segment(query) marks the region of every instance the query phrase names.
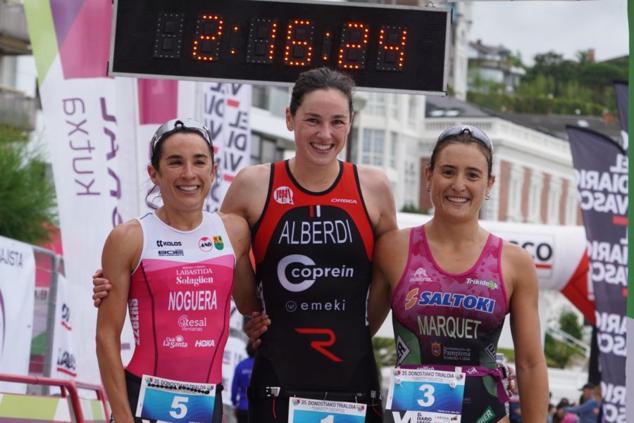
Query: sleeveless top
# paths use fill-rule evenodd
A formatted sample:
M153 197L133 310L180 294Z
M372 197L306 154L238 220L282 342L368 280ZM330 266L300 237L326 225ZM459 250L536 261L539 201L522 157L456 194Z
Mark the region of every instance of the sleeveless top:
M192 231L181 231L167 225L151 212L138 219L143 232L143 248L139 264L132 274L129 294L128 307L136 344L133 356L126 370L139 377L144 374L189 382L206 383L222 383L221 372L223 353L229 332L230 303L235 263L235 255L222 220L218 215L203 212L203 219L200 225Z
M502 239L490 234L477 262L464 273L454 274L443 271L433 258L426 238L424 225L411 229L408 260L405 270L393 293L392 305L397 357L397 366L426 364L431 365L471 366L496 369L497 344L508 309L506 289L501 270Z
M373 231L362 196L356 166L339 161L340 171L332 186L323 192L312 192L301 187L290 172L288 161L272 163L268 195L263 212L253 231L253 249L256 262L256 276L266 312L271 318L272 323L262 338L262 343L257 353L251 381L252 387L280 386L288 390L334 391L344 392L367 392L377 389L378 381L367 319L367 295L370 282L374 241Z

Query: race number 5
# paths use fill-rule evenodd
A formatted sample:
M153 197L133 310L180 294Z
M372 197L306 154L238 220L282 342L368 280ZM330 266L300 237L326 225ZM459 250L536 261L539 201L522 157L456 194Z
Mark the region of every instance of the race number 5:
M422 407L429 407L433 405L435 401L434 393L435 389L433 385L427 384L421 384L419 389L423 394L423 398L416 401Z
M175 419L181 419L185 417L188 411L187 405L186 405L189 399L188 397L178 396L174 396L172 402L171 406L171 410L169 411L169 415Z

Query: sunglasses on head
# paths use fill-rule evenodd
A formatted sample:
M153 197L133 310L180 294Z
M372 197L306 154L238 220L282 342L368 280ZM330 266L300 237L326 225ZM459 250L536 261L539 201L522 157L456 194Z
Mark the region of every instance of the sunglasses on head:
M163 139L177 132L193 132L198 134L211 146L213 146L209 130L199 121L192 119L172 119L161 125L156 131L152 138L151 143L152 152L155 149L157 144Z
M489 151L493 150L492 142L488 136L480 129L474 126L468 125L457 125L446 129L439 135L436 143L438 144L450 138L456 137L461 135L467 133L474 139L484 145Z

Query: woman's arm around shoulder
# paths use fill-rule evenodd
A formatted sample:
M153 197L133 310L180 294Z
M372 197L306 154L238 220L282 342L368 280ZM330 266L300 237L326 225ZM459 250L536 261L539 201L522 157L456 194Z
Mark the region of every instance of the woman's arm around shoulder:
M97 354L101 376L111 404L112 412L118 422L131 422L133 418L128 402L123 365L120 356L120 337L126 314L126 309L130 285L131 271L138 262L142 250L143 240L142 231L138 221L131 221L115 227L106 240L102 255L102 265L104 277L110 281L112 288L107 298L104 298L98 311L96 340L97 348Z
M374 168L363 166L357 166L361 189L364 201L373 226L375 237L377 238L389 231L397 229L396 212L394 198L390 188L389 182L385 174L381 171Z
M391 307L391 299L392 287L395 286L404 270L407 260L410 228L409 229L393 230L385 233L376 241L374 253L372 281L370 287L370 291L368 303L368 318L370 325L371 334L375 335L383 323Z
M250 260L251 235L248 223L243 217L235 214L221 213L220 215L226 228L232 244L236 258L236 265L232 295L237 307L241 314L248 315L261 309L259 302L256 295L256 289L254 273Z
M505 242L502 257L502 266L510 299L510 307L511 329L514 341L516 370L523 421L529 423L546 421L548 405L548 385L546 363L542 345L538 304L538 281L534 263L530 255L519 246Z

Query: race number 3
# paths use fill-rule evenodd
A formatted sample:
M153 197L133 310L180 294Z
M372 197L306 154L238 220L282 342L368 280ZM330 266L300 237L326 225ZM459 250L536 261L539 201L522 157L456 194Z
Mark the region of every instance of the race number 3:
M418 399L417 402L421 407L429 407L433 405L435 401L434 393L435 389L433 385L427 384L421 384L418 390L422 392L422 399Z

